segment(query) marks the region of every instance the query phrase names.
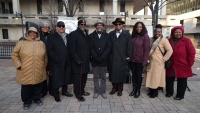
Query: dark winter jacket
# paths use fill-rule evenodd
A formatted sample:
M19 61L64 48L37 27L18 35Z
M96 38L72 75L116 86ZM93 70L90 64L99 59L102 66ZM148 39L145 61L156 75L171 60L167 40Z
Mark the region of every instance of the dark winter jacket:
M96 29L94 32L89 35L90 39L90 44L91 58L91 62L93 67L97 66L102 67L107 67L108 65L108 57L110 53L111 49L111 44L110 37L108 33L104 32L101 33L101 37L99 39L98 32L97 34Z
M51 62L51 66L52 76L51 74L50 78L52 85L53 88L58 88L64 85L66 85L72 83L71 78L71 66L69 58L68 49L65 44L61 36L56 32L54 32L54 33L48 36L47 39L47 51L49 60L47 61ZM65 37L68 38L68 35Z
M131 53L132 43L130 33L128 31L122 30L122 31L118 38L117 39L116 32L115 30L109 33L111 40L112 47L110 56L109 61L109 78L112 83L122 83L126 81L126 73L128 61L127 58L131 57Z
M146 34L143 36L132 37L132 53L131 62L143 63L142 64L142 66L146 66L147 62L148 58L149 60L150 45L150 39L148 35Z
M74 31L69 34L69 38L67 42L68 48L69 46L69 51L71 60L72 68L72 73L78 73L87 74L89 71L89 62L90 58L89 41L89 37L86 31L86 36L80 28L76 28L78 29Z

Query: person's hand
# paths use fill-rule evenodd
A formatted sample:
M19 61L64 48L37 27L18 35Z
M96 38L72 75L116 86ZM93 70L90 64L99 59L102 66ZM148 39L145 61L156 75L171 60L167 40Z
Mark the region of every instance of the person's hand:
M80 65L85 64L82 62L76 62Z

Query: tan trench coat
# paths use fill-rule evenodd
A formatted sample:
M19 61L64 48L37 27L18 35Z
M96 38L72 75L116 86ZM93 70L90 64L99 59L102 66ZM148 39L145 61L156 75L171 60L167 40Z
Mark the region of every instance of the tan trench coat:
M47 57L46 48L44 43L37 38L35 41L31 41L33 40L29 38L24 39L26 40L20 41L19 41L12 51L12 55L11 56L13 63L17 69L16 78L17 83L24 85L35 84L37 84L43 82L46 78L46 73ZM21 69L20 70L17 68L21 67Z
M151 65L151 67L147 72L144 79L144 83L146 87L150 88L155 89L159 87L165 87L165 80L166 74L164 64L165 61L169 59L172 54L173 51L171 45L170 45L168 40L166 38L162 38L159 43L158 45L161 49L163 53L166 51L166 53L164 57L163 56L158 47L155 50L150 57Z

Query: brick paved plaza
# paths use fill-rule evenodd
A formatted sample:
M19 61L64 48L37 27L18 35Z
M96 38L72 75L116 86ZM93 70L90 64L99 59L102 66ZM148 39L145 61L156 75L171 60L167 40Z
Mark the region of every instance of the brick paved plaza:
M119 97L115 95L112 96L108 94L111 89L111 85L109 81L107 81L107 92L108 98L104 99L100 96L96 99L92 99L93 93L93 83L90 78L87 83L86 90L90 92L91 96L85 97L87 101L79 103L75 97L67 97L61 96L61 102L57 103L52 96L48 95L42 100L44 104L41 106L36 106L36 104L32 103L31 107L28 111L23 110L22 103L20 95L20 85L15 83L15 69L12 64L11 60L0 60L0 113L200 113L200 76L194 76L188 80L188 85L192 92L186 91L185 99L179 101L172 98L166 98L164 93L160 91L158 98L154 98L152 99L147 96L147 89L142 86L141 92L141 96L137 99L127 96L131 90L131 84L125 84L124 87L123 96ZM199 74L200 69L196 69L200 66L200 61L196 60L195 64L193 69L194 73ZM72 86L70 86L68 91L72 92Z

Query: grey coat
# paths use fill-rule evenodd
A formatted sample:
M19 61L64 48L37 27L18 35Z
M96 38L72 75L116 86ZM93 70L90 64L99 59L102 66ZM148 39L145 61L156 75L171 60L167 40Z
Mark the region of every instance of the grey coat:
M113 83L124 83L126 79L126 71L128 62L127 58L129 57L129 58L131 57L131 53L132 43L130 33L128 31L122 30L122 31L118 38L117 39L116 32L115 30L109 33L111 40L112 45L111 54L109 58L109 80Z

